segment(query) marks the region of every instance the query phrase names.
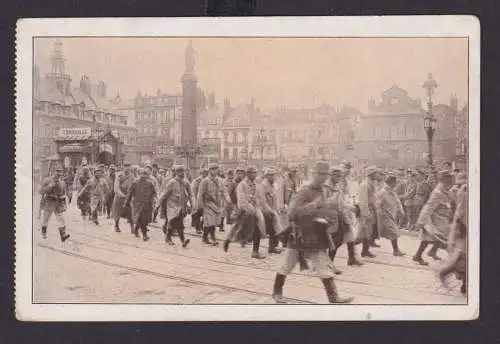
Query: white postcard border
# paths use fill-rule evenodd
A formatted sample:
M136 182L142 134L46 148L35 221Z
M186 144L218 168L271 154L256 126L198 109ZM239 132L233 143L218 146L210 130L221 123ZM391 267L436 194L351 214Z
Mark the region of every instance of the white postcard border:
M280 321L302 320L317 321L332 320L341 321L364 320L465 320L478 318L479 312L479 166L480 63L480 21L474 16L400 16L378 17L281 17L225 18L99 18L43 19L22 19L18 22L16 46L16 167L16 250L15 293L16 315L18 319L29 321L233 321L259 320ZM306 37L469 37L469 226L471 234L469 238L469 262L468 305L437 306L433 305L345 305L341 306L325 305L120 305L98 304L32 304L32 297L32 179L32 66L33 50L32 39L36 36L182 36L211 37L215 36Z

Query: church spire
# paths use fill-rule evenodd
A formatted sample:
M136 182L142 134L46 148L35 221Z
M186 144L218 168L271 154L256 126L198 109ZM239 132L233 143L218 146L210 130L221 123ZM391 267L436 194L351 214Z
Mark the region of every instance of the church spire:
M52 70L52 74L54 75L61 76L65 75L65 64L66 58L65 60L62 48L62 43L60 39L57 39L54 44L54 48L52 54L51 53Z
M196 53L192 45L192 41L190 40L185 52L185 69L186 73L194 73L195 57Z

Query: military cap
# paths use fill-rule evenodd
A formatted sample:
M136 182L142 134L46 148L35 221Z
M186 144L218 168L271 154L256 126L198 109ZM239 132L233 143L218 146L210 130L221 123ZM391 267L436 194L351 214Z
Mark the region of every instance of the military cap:
M253 166L248 166L246 170L246 172L257 172L257 169Z
M438 180L443 181L441 180L449 179L453 178L453 176L450 172L449 170L441 170L443 171L439 171L437 175L438 179Z
M211 163L209 166L209 170L219 169L220 168L218 164L215 163Z
M352 168L352 164L349 162L345 160L344 160L341 165L345 168L349 169Z
M239 166L236 168L236 172L245 172L245 168L243 166Z
M228 171L227 169L227 174L230 175L234 175L234 170L233 169L229 169Z
M123 161L123 166L126 167L131 166L131 163L129 161L125 161L124 163Z
M177 172L181 172L186 170L185 169L183 165L174 165L173 169L172 167L173 171Z
M330 174L338 173L342 173L342 171L343 171L341 166L337 165L330 167Z
M372 166L370 166L365 169L366 175L369 176L370 176L380 171L379 170L376 165L375 167L374 165Z
M388 182L394 181L398 178L392 173L387 173L386 178L385 176L385 181Z
M116 166L113 164L112 163L109 167L109 169L113 169L116 170Z
M275 169L271 168L265 168L263 172L263 173L265 176L270 175L274 175L278 172Z
M327 162L323 162L321 161L316 163L314 168L313 171L318 174L324 174L329 175L329 169L330 171L329 165Z

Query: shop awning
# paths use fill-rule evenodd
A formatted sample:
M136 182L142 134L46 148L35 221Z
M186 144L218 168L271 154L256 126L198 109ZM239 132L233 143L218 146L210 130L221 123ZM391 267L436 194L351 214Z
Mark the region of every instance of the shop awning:
M87 146L80 144L67 144L69 145L60 146L59 151L59 153L83 153L87 152L88 148Z

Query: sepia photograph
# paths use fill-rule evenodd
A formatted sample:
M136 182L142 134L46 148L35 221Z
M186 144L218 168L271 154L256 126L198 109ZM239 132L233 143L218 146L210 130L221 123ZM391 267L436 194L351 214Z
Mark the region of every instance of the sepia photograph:
M148 35L132 24L129 31L106 18L95 22L119 31L112 34L94 28L82 35L82 20L64 29L49 21L29 22L18 30L18 49L26 49L18 77L17 109L17 218L28 227L16 226L16 256L17 302L32 310L25 318L21 308L17 313L22 320L66 320L50 310L79 307L70 318L97 320L91 314L104 307L117 315L106 320L136 319L122 305L163 312L163 320L174 320L167 307L201 312L196 320L216 318L216 306L258 309L243 319L266 319L265 312L296 313L273 320L301 319L300 312L309 312L308 320L370 318L383 308L378 319L469 319L478 315L479 205L471 213L470 190L478 196L478 157L471 157L478 147L479 92L477 75L478 46L474 45L475 63L471 68L471 36L460 32L460 19L441 23L437 15L429 26L453 23L457 32L432 35L417 31L426 20L411 17L415 34L399 33L397 23L374 24L374 35L324 34L273 34L271 17L267 34L230 32L206 21L196 29ZM468 28L478 41L478 24L463 16ZM352 18L353 33L363 26L363 18ZM323 308L317 319L305 306ZM245 26L265 30L255 18ZM183 28L182 20L169 19ZM222 319L242 319L224 314ZM443 313L429 314L443 306Z

